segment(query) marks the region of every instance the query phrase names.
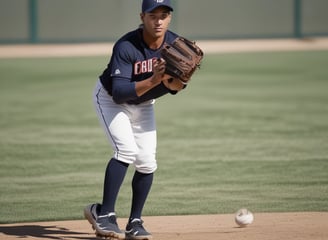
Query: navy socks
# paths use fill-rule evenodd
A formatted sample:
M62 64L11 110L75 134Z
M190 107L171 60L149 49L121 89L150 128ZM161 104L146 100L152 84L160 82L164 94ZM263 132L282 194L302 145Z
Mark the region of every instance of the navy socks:
M111 212L115 212L115 204L120 188L122 184L128 168L129 164L119 161L113 158L109 161L106 170L104 184L103 201L100 215L105 215Z
M138 218L139 220L141 217L142 211L147 198L148 194L150 191L152 185L153 179L153 173L147 174L143 174L139 172L136 171L133 178L132 183L133 194L132 201L131 212L130 219Z
M107 215L108 213L115 212L115 205L118 194L125 177L129 164L122 162L112 158L109 162L106 169L104 184L103 200L100 215ZM144 174L136 171L133 177L132 184L132 191L133 193L130 219L138 218L139 220L141 217L142 211L153 182L153 173L148 174Z

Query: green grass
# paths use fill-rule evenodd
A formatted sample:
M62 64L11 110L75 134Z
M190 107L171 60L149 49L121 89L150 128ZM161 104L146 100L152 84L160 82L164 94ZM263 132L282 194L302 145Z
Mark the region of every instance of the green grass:
M157 100L156 108L158 131L158 169L150 195L143 215L202 214L231 213L242 207L246 207L255 212L327 211L328 177L328 84L327 51L318 52L254 53L207 55L201 69L196 74L187 89L176 96L166 96ZM88 203L101 201L104 171L112 152L97 120L92 104L92 91L97 78L107 63L108 57L88 57L82 58L26 59L0 59L0 223L43 220L82 219L82 208ZM121 190L117 204L117 215L127 217L129 213L131 197L130 180L134 170L130 168Z

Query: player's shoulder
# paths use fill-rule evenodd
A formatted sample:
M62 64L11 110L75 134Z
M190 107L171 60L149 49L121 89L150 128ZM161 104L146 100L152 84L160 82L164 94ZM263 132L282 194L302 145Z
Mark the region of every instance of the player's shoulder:
M139 41L140 43L140 32L137 28L136 30L131 31L122 36L114 45L114 50L130 50L134 48Z

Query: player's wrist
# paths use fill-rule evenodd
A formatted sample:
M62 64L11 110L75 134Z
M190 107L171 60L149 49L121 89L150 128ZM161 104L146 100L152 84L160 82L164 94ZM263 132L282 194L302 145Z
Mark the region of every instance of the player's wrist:
M150 82L152 86L159 85L157 84L161 83L162 79L162 76L156 75L155 74L151 77L150 78L149 82Z

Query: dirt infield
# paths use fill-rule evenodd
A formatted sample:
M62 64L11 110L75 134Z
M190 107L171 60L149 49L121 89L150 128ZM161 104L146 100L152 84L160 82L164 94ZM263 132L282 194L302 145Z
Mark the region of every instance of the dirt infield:
M258 51L289 51L312 50L328 50L328 38L313 38L311 39L258 39L240 40L198 41L199 46L203 49L205 53L224 53ZM0 45L0 58L16 58L39 57L58 57L81 56L100 56L105 55L107 56L111 54L113 43L85 43L81 44L38 44L8 45Z
M245 228L239 228L234 222L234 214L228 214L222 215L182 216L148 217L144 217L145 223L145 227L152 232L154 240L203 240L207 239L216 240L258 240L288 240L292 239L299 240L324 240L328 239L328 212L310 212L308 213L255 213L255 219L252 225ZM29 240L40 239L61 239L70 240L97 239L94 234L88 222L85 220L81 221L42 222L36 223L27 223L4 225L0 225L0 240L7 240L21 238ZM122 229L127 219L119 219L118 222Z

